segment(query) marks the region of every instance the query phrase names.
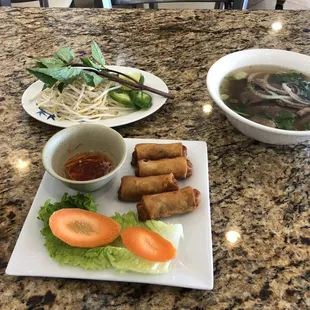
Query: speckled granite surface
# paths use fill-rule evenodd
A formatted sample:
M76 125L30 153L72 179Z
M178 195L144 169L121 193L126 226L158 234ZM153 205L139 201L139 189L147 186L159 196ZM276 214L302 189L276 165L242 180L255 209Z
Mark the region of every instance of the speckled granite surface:
M290 146L268 146L249 139L235 130L215 106L211 114L202 113L204 104L213 104L205 87L205 77L212 63L227 53L252 47L285 49L310 54L310 12L266 12L167 11L75 10L5 9L0 10L0 118L1 168L0 193L0 309L234 309L310 309L310 303L310 232L309 227L310 169L309 149L306 145ZM104 54L111 63L132 66L153 72L164 80L176 97L153 115L137 123L119 128L119 132L126 137L186 139L208 141L209 155L215 282L215 286L212 292L158 286L92 281L13 277L5 275L4 271L43 174L41 151L44 144L58 129L38 122L27 115L20 105L22 93L34 80L24 69L36 57L49 55L58 47L66 44L82 51L94 38L103 46ZM231 230L239 232L241 237L236 243L229 243L224 235ZM284 28L278 33L271 31L271 23L281 20Z

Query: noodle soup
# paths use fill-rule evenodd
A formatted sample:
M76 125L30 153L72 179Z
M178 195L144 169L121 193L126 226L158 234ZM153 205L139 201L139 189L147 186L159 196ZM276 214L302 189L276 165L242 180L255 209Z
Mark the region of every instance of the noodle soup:
M282 67L272 66L251 66L242 68L232 72L225 77L222 82L220 88L221 98L227 106L240 115L259 124L274 128L299 131L310 130L310 77L300 72L290 70Z

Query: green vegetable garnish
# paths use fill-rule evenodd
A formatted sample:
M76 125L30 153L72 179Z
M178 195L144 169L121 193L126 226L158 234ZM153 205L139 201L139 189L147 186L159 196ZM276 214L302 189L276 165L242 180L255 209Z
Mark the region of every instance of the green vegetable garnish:
M92 56L96 62L100 64L103 68L105 65L105 59L101 51L99 46L96 41L92 41L91 45L92 55Z
M235 110L233 111L240 115L247 118L251 116L247 113L246 112L244 107L240 107L240 106L238 107L232 110Z
M104 79L100 76L93 72L84 71L84 69L81 73L82 77L86 83L88 85L94 87L98 86Z
M126 78L125 76L121 76L121 74L119 77L124 80L131 81L133 80L141 84L145 83L144 82L144 76L139 72L132 72L134 73L130 73L126 74ZM124 86L122 86L122 89L129 90L131 90L131 88Z
M304 130L310 130L310 123L308 125L307 123L304 127Z
M129 94L132 101L137 107L144 109L150 108L152 105L152 97L148 94L141 91L139 91L132 90Z
M307 81L307 77L304 74L296 72L288 72L290 73L286 73L280 74L281 73L276 74L272 74L270 75L269 82L273 83L277 83L281 85L283 83L290 83L295 84L298 88L300 92L298 96L305 99L310 100L310 81Z
M250 115L240 111L235 111L236 113L244 117L249 117Z
M71 47L60 47L54 54L54 56L67 64L71 64L75 56L73 51Z
M122 272L127 271L132 271L144 273L151 273L155 274L168 272L170 269L170 262L160 263L149 261L138 257L122 246L119 238L110 245L94 248L80 248L70 246L53 235L49 225L49 218L54 212L63 208L79 208L95 212L97 207L94 198L89 194L85 195L79 194L72 196L65 193L60 202L53 203L49 200L40 208L38 217L44 224L41 233L45 239L45 246L51 257L61 265L68 265L80 267L87 269L99 270L113 267ZM112 218L120 224L123 229L132 226L137 226L152 230L171 242L177 249L180 237L183 235L182 225L178 224L166 224L160 221L151 220L144 222L139 222L135 213L131 211L122 215L116 213Z
M221 99L224 101L228 100L230 97L228 94L221 94Z
M72 83L78 79L82 79L88 86L95 87L99 85L103 80L105 78L123 85L128 90L137 89L144 90L155 93L167 98L173 98L173 95L171 95L148 86L143 85L144 81L144 76L138 72L139 77L137 80L129 75L105 67L105 59L97 42L92 41L91 45L92 57L82 57L74 63L75 55L71 47L62 47L57 50L52 57L38 59L35 63L35 67L26 69L44 83L43 89L47 88L51 88L57 83L62 84L60 87L56 85L61 92L67 85Z
M115 89L117 90L112 90L109 92L109 96L114 100L122 104L127 107L136 108L136 107L131 98L129 93L131 92L121 89Z
M295 113L287 112L288 111L283 111L279 113L274 119L276 123L278 128L280 129L293 130L293 125L297 116Z
M229 81L238 80L242 80L247 78L248 74L245 72L241 71L239 72L233 73L226 77L227 80Z

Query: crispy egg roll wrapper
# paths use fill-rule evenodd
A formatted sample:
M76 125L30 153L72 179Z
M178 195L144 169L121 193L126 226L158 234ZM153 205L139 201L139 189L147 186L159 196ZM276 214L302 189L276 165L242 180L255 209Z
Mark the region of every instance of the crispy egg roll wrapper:
M136 165L138 160L147 159L152 160L156 160L165 158L186 157L187 153L187 148L181 143L160 144L152 143L145 143L143 144L137 144L134 151L132 155L132 165Z
M184 179L192 175L192 171L193 169L192 164L189 160L184 157L176 157L176 158L156 160L150 160L142 159L144 160L139 160L137 166L136 175L142 177L154 175L159 175L164 174L173 173L175 178Z
M139 201L143 195L148 195L160 193L165 192L178 190L179 186L177 181L172 173L168 174L154 176L142 177L130 176L126 176L122 177L121 181L121 185L118 194L118 198L123 201Z
M137 205L138 216L140 221L163 218L175 215L183 214L192 211L196 209L200 203L201 199L201 195L199 191L189 186L177 191L158 194L152 195L146 195L142 197L141 201Z

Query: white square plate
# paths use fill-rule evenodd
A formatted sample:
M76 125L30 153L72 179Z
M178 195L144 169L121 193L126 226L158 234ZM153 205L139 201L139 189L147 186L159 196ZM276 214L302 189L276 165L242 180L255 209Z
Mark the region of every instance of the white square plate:
M47 199L51 199L52 202L59 201L64 193L74 194L76 193L45 172L44 176L20 234L9 262L6 273L10 275L88 279L133 282L166 285L208 290L213 289L213 267L210 212L209 193L207 147L206 142L188 141L181 141L188 148L188 157L194 165L193 175L188 179L180 181L180 188L190 185L200 191L202 195L201 204L194 212L162 220L171 224L182 223L184 231L184 239L181 239L176 259L172 263L172 268L169 273L156 275L141 274L132 272L121 274L112 269L105 269L101 271L91 271L76 267L58 265L49 255L44 246L44 239L40 232L43 224L37 219L38 211ZM125 163L113 180L102 189L92 194L99 206L97 212L111 217L116 212L125 213L131 210L136 212L136 203L125 203L118 200L117 195L121 177L127 175L134 175L134 170L130 164L132 151L137 143L169 143L177 141L165 140L126 139L128 153Z

